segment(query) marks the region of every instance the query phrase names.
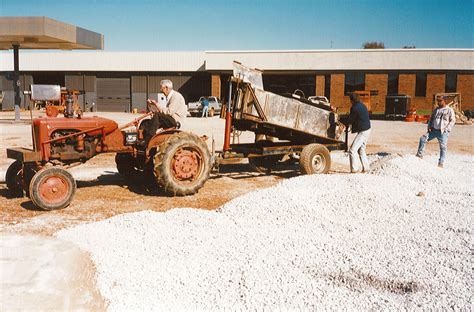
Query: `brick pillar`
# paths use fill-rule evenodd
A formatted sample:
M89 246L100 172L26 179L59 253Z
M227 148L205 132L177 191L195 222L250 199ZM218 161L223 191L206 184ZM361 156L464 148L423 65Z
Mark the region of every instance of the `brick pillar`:
M474 108L474 75L470 74L458 74L457 77L457 89L456 91L461 93L461 109L464 110L473 110Z
M366 74L365 83L365 89L370 91L374 90L378 91L378 95L371 96L371 108L372 112L380 112L385 110L385 99L387 94L388 74Z
M221 79L220 75L212 75L211 78L211 95L214 96L215 96L220 99L221 97Z
M445 74L427 74L427 78L426 97L424 103L419 103L419 106L416 108L423 109L432 109L433 103L433 98L434 94L439 93L445 92Z
M333 106L339 108L339 112L349 112L350 108L350 102L348 97L344 95L345 74L331 74L331 83L330 90L331 96L330 101Z
M325 89L325 76L323 75L317 75L316 78L316 83L315 94L313 95L324 96L326 95L324 93Z
M416 82L416 74L400 74L399 77L399 82L398 93L400 94L409 95L411 98L411 106L415 108L417 107L417 99L415 98Z

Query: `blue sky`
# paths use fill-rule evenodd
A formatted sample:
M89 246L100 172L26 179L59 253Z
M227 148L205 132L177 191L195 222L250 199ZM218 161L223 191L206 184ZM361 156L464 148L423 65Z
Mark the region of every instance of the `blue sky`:
M348 1L339 0L327 1L292 0L282 1L257 0L221 1L208 0L160 1L101 1L83 0L79 1L21 0L0 0L0 16L46 16L104 34L106 51L168 51L241 50L322 49L359 49L365 41L383 41L386 48L400 48L407 45L423 48L473 48L473 0L422 0L402 1L398 0L384 1L370 0Z

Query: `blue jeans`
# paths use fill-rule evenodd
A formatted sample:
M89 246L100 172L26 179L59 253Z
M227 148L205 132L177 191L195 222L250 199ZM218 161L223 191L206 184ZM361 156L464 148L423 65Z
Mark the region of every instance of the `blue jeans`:
M370 135L371 129L365 130L367 131L358 132L350 148L349 152L350 164L351 172L354 173L360 171L359 160L362 165L362 171L365 172L370 170L369 164L366 153L366 146L368 139Z
M434 138L438 139L440 150L440 156L439 161L438 163L442 165L444 162L446 154L447 149L448 137L449 136L448 132L442 133L441 132L441 131L436 129L432 129L431 131L420 137L419 145L417 155L419 156L423 156L423 154L425 147L426 143L434 139Z
M208 117L208 106L203 106L202 117Z

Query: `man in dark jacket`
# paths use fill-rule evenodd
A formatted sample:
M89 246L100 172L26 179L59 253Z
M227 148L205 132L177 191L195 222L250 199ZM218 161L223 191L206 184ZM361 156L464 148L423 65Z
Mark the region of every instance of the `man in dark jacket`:
M349 150L351 173L356 173L360 171L359 158L362 165L362 172L366 172L370 170L366 152L366 145L371 131L371 127L368 110L364 104L360 102L359 96L355 93L351 93L350 98L352 106L351 107L350 114L346 123L347 126L352 125L352 133L357 133L357 134Z

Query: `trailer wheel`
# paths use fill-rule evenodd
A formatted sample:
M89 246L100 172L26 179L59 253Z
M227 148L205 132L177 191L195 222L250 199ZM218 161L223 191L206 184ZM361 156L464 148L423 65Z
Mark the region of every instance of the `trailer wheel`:
M159 146L153 160L154 166L154 173L158 185L169 195L182 196L195 194L202 187L209 177L211 166L211 156L209 151L205 142L195 135L183 132L179 132L172 135L164 142Z
M253 157L248 158L249 162L250 165L253 170L259 172L259 173L270 174L281 158L282 158L280 154L275 156L271 156Z
M45 210L52 210L61 209L67 207L71 202L76 190L76 182L70 173L64 169L52 167L54 168L46 168L42 169L35 174L31 180L29 188L31 201L38 207Z
M22 197L23 195L22 178L23 164L20 160L16 160L8 167L5 178L8 190L9 190L12 196L17 197Z
M128 182L134 183L140 180L142 176L142 172L136 168L136 161L132 154L128 153L117 153L115 159L117 169L120 175Z
M300 166L302 173L307 174L316 174L327 173L331 166L331 162L330 153L328 149L324 145L318 144L309 144L303 148L300 157Z

